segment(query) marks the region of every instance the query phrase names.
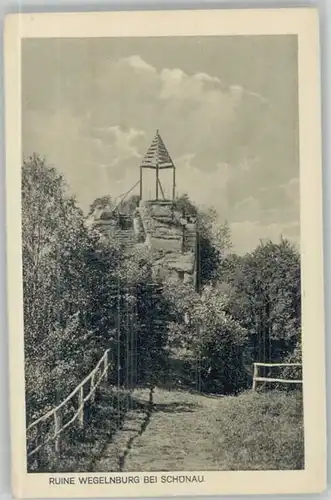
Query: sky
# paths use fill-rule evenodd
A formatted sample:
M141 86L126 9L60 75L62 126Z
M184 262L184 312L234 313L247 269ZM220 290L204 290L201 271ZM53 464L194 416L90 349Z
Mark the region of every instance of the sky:
M49 39L27 39L22 42L22 133L23 155L39 154L62 173L85 213L95 198L107 194L116 197L130 189L139 180L139 165L158 128L176 167L177 193L187 193L198 205L215 207L221 222L226 220L231 227L234 250L241 254L254 249L260 240L279 241L281 235L299 246L299 187L297 41L295 36L286 35L264 36L228 36L137 38ZM170 193L170 180L165 176L161 180L166 193Z

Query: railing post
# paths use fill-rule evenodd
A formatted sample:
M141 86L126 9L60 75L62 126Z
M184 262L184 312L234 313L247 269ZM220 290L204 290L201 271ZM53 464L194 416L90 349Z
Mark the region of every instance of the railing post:
M62 419L61 410L58 410L54 412L54 426L55 446L55 451L58 455L61 451L61 439L60 432L62 424Z
M253 375L253 383L252 390L254 391L256 390L256 386L257 382L256 379L258 376L258 366L255 362L253 365L254 366Z
M90 397L92 404L95 400L96 392L96 388L94 391L95 385L95 375L96 373L94 372L91 377L91 382L90 387L91 397Z
M79 417L78 419L79 425L82 429L84 426L84 385L82 385L79 391L79 399L78 404L80 409L79 412Z
M41 443L41 434L40 425L39 422L36 426L36 437L34 441L34 447L37 448ZM39 449L34 455L35 464L37 468L39 467L41 459L41 450Z
M142 200L143 192L143 188L142 184L143 180L143 175L142 166L140 166L140 201Z
M109 354L108 350L107 350L104 355L104 378L105 382L108 382L108 370L109 372L108 363L108 358L109 358L108 354Z
M108 362L110 366L108 368L108 382L110 382L112 378L112 371L114 368L114 353L112 350L108 352Z

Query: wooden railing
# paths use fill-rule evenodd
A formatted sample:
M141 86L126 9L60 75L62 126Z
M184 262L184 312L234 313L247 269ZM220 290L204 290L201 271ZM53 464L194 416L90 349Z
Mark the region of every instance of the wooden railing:
M286 383L291 384L301 384L303 383L302 379L285 379L265 377L259 377L259 367L288 367L295 366L302 367L302 363L253 363L254 368L253 377L253 382L252 391L256 390L257 383L260 382Z
M112 364L110 360L110 351L109 349L104 352L102 357L94 368L83 381L79 383L73 391L57 406L30 424L27 428L28 457L35 455L38 451L48 443L54 441L54 448L56 453L60 452L61 448L61 433L70 426L77 420L80 427L84 428L84 407L88 400L94 402L96 390L103 379L107 379L109 369ZM63 423L63 417L64 411L70 406L74 413L67 422ZM29 444L32 440L33 445L32 449L29 449ZM43 435L47 435L46 439L42 440ZM88 388L88 392L85 396L86 388ZM76 405L75 405L75 398L77 398Z

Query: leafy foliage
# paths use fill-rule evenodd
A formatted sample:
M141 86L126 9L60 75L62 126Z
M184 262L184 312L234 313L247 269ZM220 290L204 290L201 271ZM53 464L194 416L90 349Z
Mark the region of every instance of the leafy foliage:
M61 397L62 391L61 378L66 371L65 365L72 365L79 359L79 370L73 370L71 376L77 383L82 374L83 353L89 352L89 331L82 338L81 329L87 318L88 291L82 278L87 274L86 254L91 243L84 226L83 214L77 206L74 199L66 194L66 188L63 178L51 167L46 167L45 160L34 155L24 162L22 173L22 219L23 253L23 280L27 398L28 418L32 417L49 403ZM92 351L85 369L93 362ZM55 386L54 379L60 380ZM43 370L48 364L49 370Z
M89 210L88 215L92 214L96 208L102 208L100 209L109 208L113 208L114 204L111 196L109 195L104 195L104 196L96 198L92 203L90 206Z
M85 227L83 214L73 198L69 196L63 178L41 158L35 155L25 161L22 170L23 267L27 411L28 421L32 420L61 401L90 371L106 348L111 347L115 365L120 368L115 375L116 383L130 385L143 381L149 382L164 362L167 326L165 321L163 328L156 328L152 318L167 310L159 285L152 280L148 253L142 251L128 256L123 250L122 244L110 233L108 237L101 238L93 229L89 230Z
M249 336L251 348L251 357L256 361L266 362L271 361L282 361L291 352L300 341L301 317L300 259L297 251L288 241L283 240L278 244L270 242L262 243L251 253L241 257L231 255L224 261L222 269L222 280L229 285L229 301L228 312L246 328Z
M154 255L143 245L137 245L131 253L118 238L115 227L102 236L91 226L86 226L84 216L74 197L69 194L63 177L42 158L34 155L24 161L22 169L22 206L23 272L27 418L28 423L55 406L89 373L106 348L111 348L115 369L111 381L119 387L154 386L169 380L172 359L183 359L187 377L193 379L199 370L199 390L233 395L247 386L252 361L301 361L300 261L298 252L287 241L262 243L251 253L241 256L232 253L230 230L226 223L220 224L213 209L201 211L185 194L176 200L177 207L185 216L196 220L199 234L198 258L199 284L198 292L183 282L175 284L153 277L152 266ZM137 197L133 195L121 204L121 212L133 215L137 205ZM107 195L94 201L90 208L90 216L96 207L115 207L115 202ZM284 375L297 377L296 369L290 368Z
M204 211L200 209L192 202L186 193L177 198L175 203L178 210L182 212L184 216L196 219L198 231L198 267L199 281L198 285L202 287L211 281L215 281L218 279L221 263L232 247L230 229L227 222L220 224L217 219L217 214L214 208L210 208Z
M173 321L170 326L169 339L173 348L181 349L186 352L186 357L192 376L197 364L199 365L199 375L201 379L201 390L208 392L231 393L236 392L246 385L246 377L243 366L242 357L243 350L246 343L246 330L226 312L228 299L223 292L213 285L206 286L200 294L187 290L183 284L182 287L167 286L167 294L171 297L172 303Z

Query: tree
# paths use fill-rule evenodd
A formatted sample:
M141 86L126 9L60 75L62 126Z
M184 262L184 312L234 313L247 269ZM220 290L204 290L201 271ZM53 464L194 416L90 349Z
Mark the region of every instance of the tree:
M247 332L239 322L231 317L227 312L227 296L212 286L207 286L202 292L200 301L192 311L191 323L197 334L196 340L193 344L194 357L199 359L202 390L228 394L236 393L246 386L247 379L243 364L243 354L247 339Z
M301 339L298 339L298 343L285 359L285 363L295 364L298 365L302 364L302 352ZM302 366L288 366L283 369L283 377L286 379L291 379L302 380ZM289 384L293 390L297 386Z
M188 194L184 193L176 198L175 203L175 208L184 215L188 216L197 217L198 213L199 212L197 207L191 200L188 195Z
M230 229L227 222L219 223L216 210L214 208L210 208L204 211L193 203L186 193L176 198L175 205L176 209L182 213L186 217L192 217L196 219L198 232L198 263L197 261L199 281L198 285L200 288L209 282L217 280L220 270L221 263L232 247L231 236Z
M43 158L34 155L24 161L22 169L22 231L24 314L26 373L27 401L28 417L32 417L49 405L53 405L70 384L78 381L94 360L93 350L85 348L91 345L91 333L88 326L82 330L88 322L87 309L89 300L83 279L88 276L88 263L86 256L92 243L85 228L83 214L77 206L74 198L68 195L66 186L62 176L52 167L48 166ZM71 378L62 377L70 364ZM70 345L62 339L70 339ZM55 372L58 383L54 384ZM61 362L63 370L59 371ZM75 344L77 349L71 350ZM45 370L45 366L49 366L49 370Z
M89 319L94 331L94 338L98 343L111 349L114 364L117 368L113 374L113 382L123 387L133 387L138 384L153 385L163 376L167 361L167 324L168 304L163 295L162 284L153 278L152 271L152 256L150 250L143 245L135 247L134 251L124 250L124 243L120 243L116 235L116 230L109 229L108 233L96 242L88 258L90 282L86 284L90 291Z
M228 298L216 285L205 286L200 295L185 284L174 285L169 283L164 291L171 304L171 310L168 342L174 357L183 351L181 366L182 374L191 384L198 375L200 382L195 384L204 392L235 393L246 386L247 377L243 365L243 354L246 343L246 332L239 322L233 319L227 312Z
M61 401L90 371L106 348L110 347L115 365L120 370L115 370L115 382L128 387L137 383L154 384L166 364L167 324L166 319L168 305L162 294L162 287L152 277L149 251L143 248L129 255L123 251L122 245L111 231L103 238L94 228L86 229L84 218L73 197L69 196L66 185L61 175L42 158L34 155L24 161L22 170L23 272L27 408L28 420L34 419ZM157 318L164 318L163 324L157 325Z
M249 336L252 361L269 362L283 361L286 356L291 352L300 341L301 331L301 303L300 256L296 249L286 240L282 239L279 244L270 242L260 244L254 251L242 257L229 256L223 264L222 279L230 285L228 312L247 329Z
M113 198L109 195L104 195L104 196L96 198L92 203L90 206L89 210L88 215L90 215L94 212L96 208L100 208L102 209L107 208L112 209L114 205L112 199Z

